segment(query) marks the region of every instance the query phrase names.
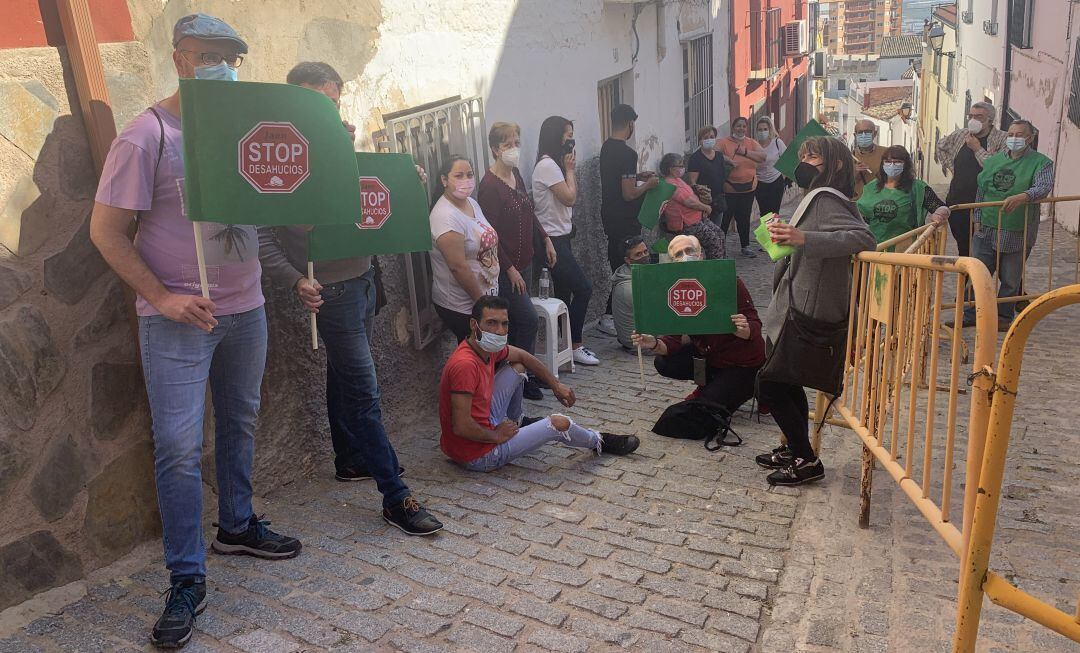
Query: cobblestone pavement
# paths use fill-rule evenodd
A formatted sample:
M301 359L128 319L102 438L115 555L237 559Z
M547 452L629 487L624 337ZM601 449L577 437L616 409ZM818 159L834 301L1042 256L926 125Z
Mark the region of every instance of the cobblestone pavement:
M646 358L646 390L640 387L637 360L608 337L588 334L603 363L567 376L579 396L578 407L564 412L587 426L641 435L643 447L629 458L604 457L553 445L489 475L463 472L441 457L434 412L416 416L413 430L394 435L410 487L448 526L432 538L407 538L381 521L374 485L335 483L329 473L268 492L258 505L280 531L301 537L306 547L296 560L276 562L210 555L210 604L187 651L404 651L412 653L443 651L947 651L954 620L957 561L883 472L876 475L872 529L856 527L859 448L852 433L831 426L825 437L826 481L804 489L769 489L751 456L774 445L779 435L773 423L738 415L734 425L747 445L710 454L696 441L669 440L648 433L660 410L689 392L690 383L660 381ZM1061 314L1042 327L1025 372L994 564L1022 586L1072 607L1080 577L1077 530L1077 404L1059 401L1077 381L1080 347L1068 346L1072 313ZM148 630L160 611L166 580L158 545L147 545L121 563L93 574L85 595L13 629L0 630L0 652L148 650ZM1067 641L986 603L980 651L1073 651ZM738 264L760 307L767 303L770 264L763 257ZM557 410L551 397L527 406L532 415Z

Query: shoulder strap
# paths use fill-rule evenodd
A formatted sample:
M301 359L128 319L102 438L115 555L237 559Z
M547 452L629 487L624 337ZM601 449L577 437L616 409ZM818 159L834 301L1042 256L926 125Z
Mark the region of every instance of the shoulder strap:
M151 194L153 194L153 190L156 185L156 180L157 174L163 154L165 143L164 125L161 116L152 105L149 109L156 119L159 125L159 139L157 157L154 169L154 174L152 180L152 185ZM141 218L141 211L136 213L136 222Z
M792 226L796 226L815 198L819 195L825 193L831 194L845 201L851 200L839 191L830 187L822 187L810 191L804 198L789 222Z

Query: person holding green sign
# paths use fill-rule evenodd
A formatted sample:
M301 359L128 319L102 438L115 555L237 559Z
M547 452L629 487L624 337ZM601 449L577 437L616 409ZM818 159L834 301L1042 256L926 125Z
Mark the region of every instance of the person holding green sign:
M758 401L767 406L788 443L755 458L760 466L775 470L766 478L770 485L798 485L824 478L824 466L810 445L808 420L809 408L804 386L817 382L822 369L831 369L846 355L842 346L814 350L798 338L811 326L828 325L830 335L841 334L849 312L852 255L875 247L874 238L850 198L855 184L855 160L846 145L833 137L816 137L805 140L799 150L800 163L795 172L795 182L807 192L789 223L773 222L767 228L774 242L796 248L790 257L783 258L774 271L773 297L763 322L768 356L759 376ZM786 350L789 357L775 355Z
M211 546L215 551L271 559L295 558L303 547L297 539L274 532L253 511L251 478L254 455L254 438L267 350L267 330L259 260L254 256L234 256L208 266L214 284L201 288L192 227L183 210L182 186L185 170L179 91L134 118L113 142L104 165L91 218L90 237L107 263L137 294L139 342L153 431L155 482L163 530L164 560L170 576L164 611L152 628L151 642L158 647L179 648L191 638L197 615L206 609L206 559L204 542L202 461L207 382L214 407L219 528ZM232 27L219 19L200 13L183 17L174 25L172 61L179 78L234 80L249 48ZM134 244L127 234L137 218L138 232Z
M1002 202L1001 206L979 208L974 211L975 232L971 240L971 254L984 263L992 274L997 270L999 283L999 297L1013 297L1021 295L1025 260L1034 246L1040 222L1039 207L1031 202L1048 196L1054 187L1054 162L1031 147L1037 133L1030 121L1018 120L1012 123L1007 132L1006 151L987 158L979 175L976 202ZM1007 330L1015 315L1015 302L998 303L998 329ZM975 324L975 307L965 308L963 327Z
M675 187L675 191L670 200L665 204L662 216L663 227L672 234L683 234L695 237L700 243L708 259L726 258L723 233L719 226L707 219L712 210L711 206L702 202L691 188L682 178L686 171L686 164L683 155L676 153L667 153L662 157L658 167L660 175L664 177L665 181Z
M658 337L648 334L632 333L632 344L655 352L654 365L660 376L673 379L698 381L699 385L687 400L699 398L721 405L731 414L754 396L755 380L759 369L765 358L765 346L762 337L762 324L750 294L740 277L736 277L738 313L730 316L735 329L734 334L688 335L666 335ZM674 262L689 261L701 256L701 247L692 236L678 236L669 243L669 255Z
M933 222L940 223L948 220L950 210L927 183L914 177L914 166L910 155L904 146L892 146L885 149L876 180L866 184L857 202L857 206L878 243L886 241L919 227L925 214L931 213Z
M441 529L443 524L420 506L401 477L403 470L383 425L378 384L370 346L376 299L375 276L371 256L365 256L314 262L314 280L303 273L309 259L308 230L305 226L259 227L260 257L266 275L283 287L293 289L306 310L318 315L317 327L327 351L326 406L335 458L335 479L344 482L374 479L383 499L383 518L407 534L429 535ZM287 82L323 93L338 107L343 80L331 66L322 62L300 62L287 74ZM422 180L427 176L417 167Z

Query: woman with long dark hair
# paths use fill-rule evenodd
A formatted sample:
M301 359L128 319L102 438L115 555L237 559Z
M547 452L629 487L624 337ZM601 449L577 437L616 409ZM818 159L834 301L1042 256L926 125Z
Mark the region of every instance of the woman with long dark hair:
M766 478L771 485L796 485L824 478L824 467L811 446L809 436L809 407L803 384L767 380L769 369L783 369L785 378L804 379L815 370L805 370L805 360L777 361L771 358L791 312L798 318L834 325L845 322L848 316L851 278L851 255L875 248L874 238L850 198L854 190L854 160L849 149L840 140L830 137L814 137L804 142L799 149L800 163L795 172L796 183L807 192L789 223L777 222L767 225L773 242L794 247L794 253L777 264L774 274L774 293L764 319L767 359L759 378L759 401L770 408L773 417L786 438L786 444L756 458L758 465L776 470ZM842 345L832 354L837 357L845 356Z
M583 327L593 286L576 260L571 245L572 230L572 208L577 199L576 160L573 135L574 129L572 121L560 116L552 116L544 120L540 130L536 162L532 177L533 198L536 216L554 246L556 260L551 269L555 296L565 302L568 308L574 361L578 364L597 365L600 361L593 352L583 346Z
M471 196L476 186L472 164L464 157L452 156L441 166L432 199L430 222L431 233L435 246L431 253L433 279L432 298L437 314L460 342L469 335L472 306L481 296L498 294L499 284L498 235L485 218L480 206Z
M932 214L932 221L940 223L948 220L951 211L927 183L915 177L912 159L905 147L892 145L885 150L876 181L866 184L857 202L858 210L867 222L877 242L881 243L920 226L926 213Z

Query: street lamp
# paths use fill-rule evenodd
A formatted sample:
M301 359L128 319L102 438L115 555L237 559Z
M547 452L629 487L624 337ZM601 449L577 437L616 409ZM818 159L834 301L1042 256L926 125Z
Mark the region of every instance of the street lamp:
M945 35L944 29L940 25L936 25L931 28L927 35L927 39L930 46L936 53L941 53L943 48Z

